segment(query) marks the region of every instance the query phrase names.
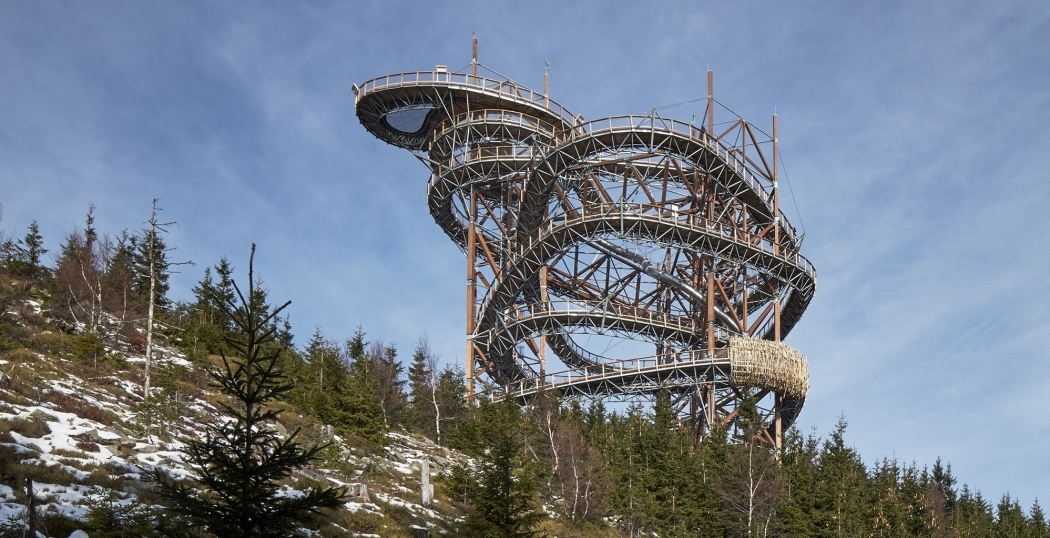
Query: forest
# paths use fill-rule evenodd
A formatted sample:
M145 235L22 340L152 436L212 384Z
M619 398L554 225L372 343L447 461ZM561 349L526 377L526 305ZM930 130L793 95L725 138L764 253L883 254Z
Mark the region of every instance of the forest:
M0 318L0 358L5 371L37 357L54 357L84 378L120 373L140 388L139 420L124 426L181 443L198 476L176 480L162 469L153 469L152 485L134 501L143 509L105 520L95 510L92 536L268 536L278 528L288 535L340 535L321 530L348 496L343 484L318 482L290 497L274 493L295 468L339 460L324 441L293 433L319 424L360 454L380 454L394 433L420 436L467 457L434 479L438 497L454 506L454 517L434 534L491 537L534 536L919 537L1050 537L1047 518L1037 501L1026 507L1007 494L987 499L976 487L961 483L946 460L923 464L886 458L867 463L849 442L846 417L824 434L791 428L780 451L758 441L757 415L746 406L731 425L697 440L690 426L676 419L668 394L659 394L652 406L608 409L599 402L570 401L548 392L524 404L479 398L476 404L467 404L463 370L440 362L424 336L408 344L369 339L367 319L347 335L333 336L313 327L299 347L279 303L258 286L245 247L196 271L201 275L188 300L174 300L168 277L179 261L155 215L145 229L111 234L95 230L93 205L80 226L61 238L44 240L35 221L22 233L0 236L0 305L7 314ZM218 520L247 512L243 506L205 520L186 507L212 499L226 499L224 492L249 475L214 475L217 441L222 435L237 437L249 460L255 443L274 455L276 470L257 482L266 491L246 519L286 518L291 526L220 531ZM206 435L192 440L179 428L189 394L200 394L207 386L229 397L218 409L230 420L214 417ZM32 473L12 452L0 452L0 483L15 492ZM9 372L0 382L0 406L30 392ZM281 420L291 433L256 433L262 424ZM354 518L337 520L348 535L367 534L375 527L354 529ZM160 366L164 354L185 357L185 366ZM22 524L0 522L0 536L14 536ZM0 433L0 448L11 445L12 435ZM239 496L249 499L254 492L241 488ZM230 424L248 424L239 434ZM258 511L269 503L281 510Z

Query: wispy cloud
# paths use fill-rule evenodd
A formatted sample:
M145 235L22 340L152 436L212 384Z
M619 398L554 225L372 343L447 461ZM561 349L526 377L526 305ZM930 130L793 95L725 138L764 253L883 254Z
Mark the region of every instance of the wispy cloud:
M541 85L544 59L552 63L552 97L588 117L643 111L705 95L704 70L715 69L717 97L762 126L777 107L789 176L808 233L804 253L817 264L820 278L816 300L788 341L810 357L813 389L800 421L826 431L841 412L852 422L849 434L869 462L887 455L930 462L937 454L952 462L960 478L994 496L1007 489L1029 504L1050 482L1050 463L1043 455L1050 440L1047 292L1050 184L1050 102L1046 36L1050 34L1050 9L1040 2L938 4L934 3L803 4L658 2L643 8L633 2L419 4L410 1L234 6L200 4L7 5L0 29L0 197L7 231L39 219L52 250L93 200L105 230L141 226L152 197L162 197L167 216L182 223L172 238L181 255L209 265L224 254L243 267L250 242L260 243L259 268L274 297L293 299L292 319L302 336L319 323L331 336L348 336L356 325L408 349L423 329L446 360L459 362L463 352L463 257L433 224L425 206L426 169L403 152L385 146L365 133L355 119L350 84L391 72L468 64L471 31L478 31L482 62L524 83ZM186 298L201 266L175 277L175 294ZM666 111L685 119L701 108L685 106Z

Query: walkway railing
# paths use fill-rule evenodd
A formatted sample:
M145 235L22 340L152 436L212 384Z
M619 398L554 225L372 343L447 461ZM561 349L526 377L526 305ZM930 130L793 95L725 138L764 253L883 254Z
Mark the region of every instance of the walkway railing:
M586 368L572 369L524 379L504 386L502 397L517 397L526 396L542 390L555 390L569 386L599 382L607 379L640 376L649 374L666 373L678 370L687 371L714 366L729 366L729 352L728 348L715 349L713 354L709 354L707 350L694 350L669 353L661 355L607 362Z
M564 107L541 93L507 80L496 80L467 74L433 71L422 72L408 72L388 75L372 79L362 84L357 93L358 101L365 95L374 91L394 87L426 86L438 84L456 85L495 94L502 98L522 101L548 110L554 115L561 118L566 124L572 124L577 118Z

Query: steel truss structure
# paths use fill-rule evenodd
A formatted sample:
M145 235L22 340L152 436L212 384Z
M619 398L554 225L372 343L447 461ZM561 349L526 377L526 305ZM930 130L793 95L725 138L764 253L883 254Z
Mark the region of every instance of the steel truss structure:
M524 400L542 390L556 390L568 397L597 397L631 401L668 390L679 413L694 422L698 437L716 423L731 424L744 400L755 401L767 427L763 437L779 446L783 430L795 420L804 402L808 382L805 359L781 342L797 322L815 294L816 270L799 252L801 239L779 208L779 166L776 115L771 137L714 100L710 71L706 111L699 127L652 114L585 121L546 95L528 88L509 79L479 77L476 55L469 73L449 72L440 65L433 71L385 75L355 87L357 117L370 133L388 143L408 150L429 167L428 206L435 221L467 255L466 369L469 399L477 392Z

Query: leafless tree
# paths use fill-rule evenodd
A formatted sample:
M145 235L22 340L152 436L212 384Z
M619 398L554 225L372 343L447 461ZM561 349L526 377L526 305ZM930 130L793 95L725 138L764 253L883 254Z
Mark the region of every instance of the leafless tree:
M718 494L730 509L735 529L739 535L749 537L757 535L765 536L775 514L775 505L783 489L783 484L779 475L779 465L775 456L775 450L763 442L760 436L761 424L756 418L745 416L742 419L742 443L731 446L726 464L726 474L716 487Z
M397 419L404 405L405 399L403 391L404 380L400 378L403 368L396 358L396 348L378 340L370 343L367 354L371 363L371 372L377 395L382 409L385 427L389 427L391 421Z

